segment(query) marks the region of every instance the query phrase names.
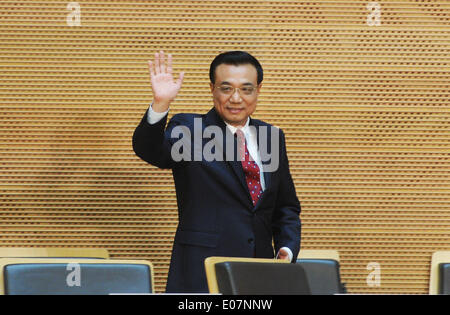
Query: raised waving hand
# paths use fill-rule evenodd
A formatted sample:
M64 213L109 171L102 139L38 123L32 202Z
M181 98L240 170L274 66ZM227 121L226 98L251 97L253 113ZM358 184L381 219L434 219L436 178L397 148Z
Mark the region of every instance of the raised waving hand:
M155 60L153 63L150 59L148 62L153 93L154 98L152 108L156 112L163 112L168 110L169 105L176 97L181 87L184 76L184 72L180 72L178 79L174 81L172 65L172 55L168 53L167 62L167 66L165 63L165 55L163 51L158 52L160 53L155 53Z

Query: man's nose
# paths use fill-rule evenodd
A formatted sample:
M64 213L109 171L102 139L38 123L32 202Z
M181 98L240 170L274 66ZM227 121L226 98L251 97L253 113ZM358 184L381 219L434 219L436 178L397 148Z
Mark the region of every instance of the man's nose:
M242 99L241 97L238 89L235 89L234 93L232 95L230 100L235 103L239 103L243 100Z

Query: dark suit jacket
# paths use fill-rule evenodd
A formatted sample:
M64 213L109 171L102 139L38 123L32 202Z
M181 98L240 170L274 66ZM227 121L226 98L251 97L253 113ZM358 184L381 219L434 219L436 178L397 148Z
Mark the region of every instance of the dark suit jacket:
M275 172L264 172L266 188L255 207L252 203L240 160L230 161L183 161L175 162L171 155L171 148L179 139L170 137L173 128L177 126L186 126L194 136L194 118L202 122L202 130L209 126L217 126L223 131L223 135L231 132L213 107L207 114L178 114L173 116L166 129L167 116L156 124L150 125L147 121L147 111L133 134L133 149L140 158L153 165L165 169L172 169L176 190L179 220L174 242L166 292L208 292L203 260L210 256L273 258L275 253L282 247L289 247L293 253L293 263L296 259L300 248L300 205L289 170L284 134L279 129L279 167ZM258 120L250 118L250 125L255 126L258 134L261 126L270 127L270 125ZM232 135L229 141L223 141L223 151L227 145L236 145L236 141ZM203 145L210 140L205 138Z

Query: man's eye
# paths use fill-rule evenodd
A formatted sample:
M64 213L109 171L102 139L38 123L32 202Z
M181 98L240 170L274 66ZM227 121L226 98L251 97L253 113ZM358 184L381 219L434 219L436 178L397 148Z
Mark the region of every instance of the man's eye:
M228 92L232 90L232 88L230 87L221 87L221 90L225 92Z

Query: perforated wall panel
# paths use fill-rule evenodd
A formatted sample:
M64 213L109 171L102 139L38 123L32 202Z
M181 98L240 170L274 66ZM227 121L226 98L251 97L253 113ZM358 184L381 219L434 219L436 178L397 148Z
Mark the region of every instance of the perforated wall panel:
M279 126L286 132L291 171L302 206L302 247L306 249L336 249L340 252L342 277L350 293L427 293L432 251L450 249L450 125L449 96L450 2L446 1L317 1L173 1L77 1L71 7L79 10L79 16L68 9L69 1L0 1L1 64L0 114L0 246L73 247L96 247L109 249L112 258L148 259L156 266L156 290L164 291L177 215L176 201L171 173L146 164L135 155L131 146L131 135L152 99L147 63L160 48L173 54L175 74L186 70L185 82L169 113L208 111L212 104L208 84L208 66L216 54L228 50L245 50L256 56L264 67L265 77L257 111L254 116Z

